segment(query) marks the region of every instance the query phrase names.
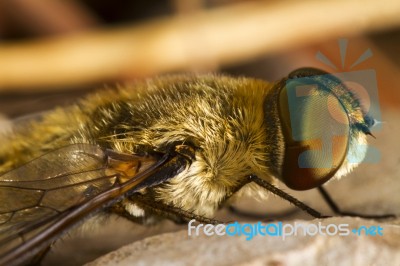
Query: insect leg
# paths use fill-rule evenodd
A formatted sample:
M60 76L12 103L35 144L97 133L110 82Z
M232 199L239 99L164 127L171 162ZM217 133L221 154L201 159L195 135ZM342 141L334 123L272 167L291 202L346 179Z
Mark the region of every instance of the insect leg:
M192 212L185 211L179 208L164 204L164 203L156 201L153 199L139 194L134 196L135 202L139 203L143 207L153 213L157 215L171 219L179 223L184 222L188 222L193 219L194 219L198 222L210 224L220 224L224 222L213 219L191 213Z
M261 179L254 175L252 175L248 178L252 181L276 195L288 201L302 210L306 212L315 218L322 218L326 217L321 214L321 213L310 207L304 203L298 200L292 196L276 187L266 181Z
M229 205L227 210L235 215L240 216L244 218L263 220L266 218L264 214L260 214L244 211L237 208L232 205ZM240 183L228 194L227 195L223 201L224 202L226 201L237 192L244 186L253 181L249 178L245 178L244 181ZM298 211L298 209L294 208L283 213L275 214L268 217L268 220L274 220L292 215Z
M115 204L105 210L109 212L115 214L128 220L135 223L139 224L143 224L143 217L140 217L134 216L126 210L123 204L120 203L122 202L119 202Z
M342 211L338 206L333 200L332 198L325 189L321 186L320 187L319 185L318 190L332 211L337 214L343 216L348 216L364 218L369 219L380 219L395 218L396 216L392 214L380 215L370 215L360 214L352 212Z
M205 223L216 224L223 223L223 222L213 219L208 218L188 212L183 210L163 203L142 195L139 194L131 196L131 200L140 207L158 216L170 219L179 224L186 223L191 220L194 219L199 222ZM131 214L126 210L122 204L114 204L110 209L111 212L116 214L129 220L136 223L143 223L143 217L136 217Z

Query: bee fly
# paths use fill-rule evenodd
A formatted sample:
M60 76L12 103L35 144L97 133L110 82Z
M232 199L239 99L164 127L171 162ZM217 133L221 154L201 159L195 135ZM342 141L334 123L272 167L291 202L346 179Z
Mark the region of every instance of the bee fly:
M133 221L151 222L152 217L166 217L176 221L198 220L204 222L216 222L209 217L229 199L244 193L257 196L263 188L289 201L315 217L323 217L320 213L280 190L273 183L278 179L291 188L299 190L318 188L327 201L336 212L341 212L321 187L326 181L343 176L352 170L365 155L366 139L374 120L366 115L357 98L336 78L319 70L306 68L295 71L277 83L268 83L260 80L213 75L197 76L184 75L153 79L95 94L70 107L54 110L16 127L14 132L4 137L0 150L0 231L0 264L19 264L32 259L42 253L65 231L99 210L116 213ZM292 104L290 98L292 87L312 85L308 92L315 100L302 100ZM322 146L314 136L323 137L326 132L333 132L329 151L318 155L306 153ZM356 162L349 160L350 155L357 158ZM340 126L336 126L334 120L340 120Z

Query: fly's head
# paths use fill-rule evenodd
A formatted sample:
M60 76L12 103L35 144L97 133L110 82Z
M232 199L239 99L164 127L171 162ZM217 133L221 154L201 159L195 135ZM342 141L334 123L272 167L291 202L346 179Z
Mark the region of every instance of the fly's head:
M318 187L332 178L339 178L345 175L362 162L367 152L367 135L372 135L370 129L375 123L374 119L366 114L357 96L348 89L342 81L332 75L317 69L304 68L291 72L289 76L276 84L275 89L276 110L279 115L279 124L283 141L283 153L281 157L281 165L277 167L278 176L288 187L298 190L305 190ZM270 105L267 100L265 106Z

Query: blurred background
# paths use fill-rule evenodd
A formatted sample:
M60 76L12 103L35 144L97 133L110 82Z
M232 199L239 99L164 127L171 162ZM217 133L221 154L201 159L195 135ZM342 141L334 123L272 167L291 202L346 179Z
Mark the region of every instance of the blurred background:
M395 79L399 72L400 4L390 0L376 1L289 1L194 0L146 1L142 0L134 1L81 0L72 1L50 0L40 1L0 0L0 113L13 117L50 108L55 105L70 103L76 98L94 89L102 88L109 84L174 72L217 72L255 77L273 81L285 76L293 69L303 66L316 66L331 72L345 72L365 50L370 49L374 55L351 70L374 69L377 74L381 101L385 104L395 106L400 98L400 93ZM341 62L338 38L346 38L348 42L345 65ZM318 51L326 56L331 65L322 62L316 58Z
M188 72L204 73L211 72L253 77L274 81L283 77L298 67L312 66L336 73L371 69L375 71L382 117L387 126L375 134L378 139L373 144L382 150L382 165L366 165L361 172L355 173L352 183L337 183L329 186L338 186L345 207L365 211L391 212L396 210L400 203L398 188L391 183L398 175L399 156L393 153L400 148L398 140L400 111L400 1L385 0L377 1L313 1L305 0L301 1L187 0L160 1L156 0L117 1L101 0L0 0L0 111L3 121L73 103L76 99L96 90L119 83L165 74ZM107 240L108 246L93 251L82 251L100 243L96 240L84 236L74 242L61 241L47 259L48 264L63 261L65 265L72 265L90 260L125 243L153 234L183 228L169 224L154 228L141 228L127 223L122 226L102 228L98 233ZM293 193L301 199L323 210L328 210L321 201L313 202L314 192ZM374 191L383 183L389 190L381 199L377 193L367 195L369 204L365 204L366 188L373 186ZM272 203L274 210L264 211L265 204L261 204L259 213L280 212L282 205ZM379 182L375 179L368 183L363 175L383 175ZM135 235L121 240L129 232L135 231ZM255 204L243 201L241 208ZM76 252L76 243L80 243L81 252ZM226 212L219 215L226 218Z

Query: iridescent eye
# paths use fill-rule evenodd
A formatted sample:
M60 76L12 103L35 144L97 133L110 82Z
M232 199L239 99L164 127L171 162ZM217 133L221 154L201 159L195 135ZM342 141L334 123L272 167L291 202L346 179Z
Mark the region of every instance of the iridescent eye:
M298 190L307 190L321 185L332 177L341 166L347 154L350 130L348 114L344 106L334 92L338 86L343 86L339 80L319 70L304 69L304 72L297 70L291 74L282 88L279 97L279 110L285 145L281 179L288 187Z

